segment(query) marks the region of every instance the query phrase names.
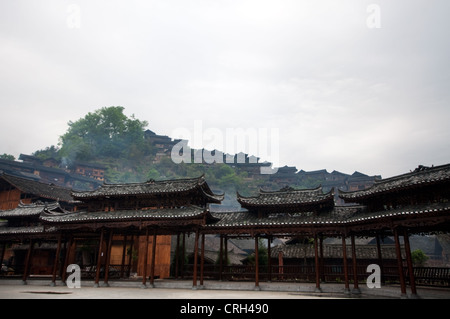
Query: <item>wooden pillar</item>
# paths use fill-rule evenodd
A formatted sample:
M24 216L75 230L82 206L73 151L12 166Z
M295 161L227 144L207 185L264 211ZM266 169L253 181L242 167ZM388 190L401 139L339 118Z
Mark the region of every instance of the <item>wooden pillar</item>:
M175 254L175 279L178 279L179 269L179 258L180 240L180 233L177 233L176 249Z
M224 237L224 265L227 266L228 266L228 237L226 234Z
M74 240L73 236L70 236L68 243L67 241L65 256L64 263L62 271L62 276L61 276L63 284L64 283L66 283L67 273L67 268L70 263L70 259L71 251L73 244Z
M58 238L57 248L56 251L54 263L53 265L52 276L51 286L56 286L56 279L58 264L60 255L62 239L62 234L60 234Z
M320 263L319 261L321 277L322 282L325 282L324 262L323 244L323 236L322 233L319 237L319 239L320 247L319 245L320 251Z
M127 241L127 237L125 234L123 237L123 241L122 256L121 263L120 278L123 278L124 276L125 265L126 251Z
M145 241L144 257L143 268L143 277L142 281L141 288L147 288L146 284L147 280L147 276L148 260L148 254L149 238L149 234L148 227L146 228Z
M403 263L401 253L401 249L399 239L398 229L394 227L394 234L396 251L398 268L399 278L401 290L401 297L403 298L407 298L405 281L403 269Z
M33 241L31 238L29 241L29 248L27 252L25 263L24 271L22 279L22 283L25 284L27 283L27 279L29 275L31 266L32 255L34 242Z
M3 265L3 261L6 250L6 243L3 243L2 247L2 251L0 257L0 261Z
M271 282L272 276L272 267L271 250L271 238L269 235L268 240L268 281Z
M223 263L223 237L224 236L220 235L220 240L219 257L219 280L222 281Z
M283 252L280 248L279 250L278 253L278 269L279 277L282 281L284 278L283 274L284 272L283 253Z
M352 255L353 271L353 275L354 287L352 291L353 294L360 294L361 292L359 288L358 278L357 263L356 246L355 241L355 237L352 233L351 237Z
M185 261L185 251L186 249L185 244L185 239L186 235L183 231L182 244L182 252L181 269L181 278L184 279L184 275Z
M113 235L113 231L111 228L110 232L106 251L105 270L104 282L104 286L109 286L109 282L108 284L109 278L109 272L111 255L112 243Z
M259 245L258 240L259 238L256 234L255 239L255 290L261 290L259 286Z
M59 275L62 281L63 282L64 282L63 277L63 270L65 263L65 257L62 261L62 265L59 269ZM62 251L65 252L66 252L67 248L67 243L68 243L66 239L63 243Z
M344 293L346 294L350 294L349 281L348 266L347 249L346 244L346 240L345 235L342 235L342 240L343 258L344 278L345 284L345 288Z
M94 287L99 287L100 274L101 266L102 248L104 237L104 230L102 227L100 235L98 251L97 258L96 274L95 279ZM69 247L68 250L70 249Z
M384 282L384 277L383 275L384 271L382 255L381 246L381 235L377 233L376 238L377 250L378 264L380 268L381 272L380 277L380 281L383 282Z
M130 248L129 253L128 268L127 273L127 277L130 277L131 273L132 264L133 260L133 255L134 239L134 235L132 235L131 238Z
M153 234L152 245L152 253L151 266L150 283L150 287L154 288L155 267L156 255L157 236L157 230L155 229Z
M200 287L203 288L204 284L204 262L205 244L205 234L202 234L201 243L201 256L200 273Z
M315 292L322 292L320 285L320 277L319 252L318 245L319 247L318 241L318 237L316 233L314 236L314 240L315 258L315 277L316 283Z
M412 261L409 237L407 230L405 228L404 233L405 251L409 275L411 290L411 296L412 298L416 298L418 297L416 288L414 272Z
M197 270L198 264L198 253L199 235L199 230L197 229L195 233L194 255L194 259L193 276L193 285L192 289L197 289L197 276L198 268Z

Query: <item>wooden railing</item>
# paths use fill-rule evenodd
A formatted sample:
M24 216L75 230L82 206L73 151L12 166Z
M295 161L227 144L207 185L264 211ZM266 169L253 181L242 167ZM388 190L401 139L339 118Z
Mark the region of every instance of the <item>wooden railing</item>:
M272 266L269 270L269 266L259 266L259 279L262 281L284 281L311 282L315 282L315 269L314 265L286 265L282 266ZM227 280L246 280L250 281L255 279L255 266L251 265L243 265L223 266L221 273L219 265L204 265L204 278ZM450 268L438 267L415 267L414 270L415 281L417 285L421 285L445 287L450 287ZM321 273L321 282L344 282L345 279L343 265L323 265ZM399 279L398 266L386 266L381 269L381 279L383 283L398 283ZM365 282L371 273L366 272L368 266L357 266L356 269L357 278L359 282ZM188 277L192 276L193 270L193 265L187 265L183 276ZM349 264L348 271L349 281L353 282L353 267ZM406 282L409 283L409 277L408 268L404 266L403 271Z
M315 282L315 269L314 265L286 265L282 266L274 265L270 268L266 265L259 267L259 279L262 281L280 281L311 282ZM247 281L251 281L255 279L255 265L242 265L222 266L222 272L219 265L205 264L203 273L205 279ZM444 267L413 267L416 285L450 287L450 268ZM343 265L323 265L321 272L321 282L345 282ZM384 266L381 271L381 280L385 283L396 283L399 281L398 266ZM128 265L110 265L109 270L109 279L127 278L130 274ZM9 268L13 271L1 272L1 277L17 277L23 274L24 265L17 265ZM81 267L81 274L82 278L89 279L95 278L96 272L96 266L85 266ZM357 266L356 270L358 282L365 282L370 274L366 272L366 266ZM192 277L193 271L193 265L187 264L183 272L183 277L188 278ZM42 267L33 266L31 270L31 275L41 275L43 271ZM349 281L353 282L353 266L349 265L348 270ZM403 268L406 282L409 283L409 278L408 267ZM104 266L101 267L100 274L102 279L104 276ZM198 275L200 275L200 266L198 266ZM178 277L181 278L181 271Z
M420 285L435 286L439 286L450 287L450 268L438 267L416 267L413 268L415 280L416 284ZM406 268L406 278L409 279L408 272Z

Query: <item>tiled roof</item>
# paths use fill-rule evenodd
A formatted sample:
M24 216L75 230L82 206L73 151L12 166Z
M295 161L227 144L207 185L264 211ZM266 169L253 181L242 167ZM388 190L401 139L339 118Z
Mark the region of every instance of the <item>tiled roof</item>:
M0 218L5 219L20 217L39 216L44 210L47 206L47 204L37 203L30 204L26 204L20 203L17 208L9 210L6 210L0 211ZM58 206L58 204L54 203L48 205L50 209L54 208Z
M346 200L358 199L375 196L379 194L387 193L395 190L396 191L414 187L420 187L444 181L449 182L450 180L450 164L432 167L428 167L420 166L413 172L385 179L375 180L374 185L367 189L353 192L346 192L339 189L339 197L340 197Z
M244 211L225 213L213 213L212 215L220 220L213 224L207 225L207 227L228 228L254 226L288 226L338 224L343 224L358 213L361 208L354 206L353 207L335 206L331 212L321 214L317 214L313 212L281 213L270 214L265 217L258 218L258 216L248 211Z
M259 217L247 211L224 213L213 213L212 216L221 219L217 222L205 226L211 228L229 228L227 229L250 227L279 227L298 226L302 227L315 226L319 227L329 225L340 226L351 226L352 224L369 223L386 219L411 217L415 218L420 217L425 217L432 214L442 214L450 211L450 203L435 203L433 204L419 205L375 212L368 212L361 206L336 206L329 212L318 214L311 212L288 213L270 214L265 217Z
M428 214L450 212L450 203L448 202L446 203L437 203L418 205L406 206L398 208L374 212L364 212L355 215L348 219L346 223L355 223L373 221L378 219L387 218L394 218L410 216L419 217L424 217Z
M9 183L24 193L30 194L55 201L60 201L70 203L75 203L74 199L71 197L71 189L58 186L52 184L48 184L18 177L6 174L2 174L0 177L2 179Z
M280 251L283 253L283 258L293 258L297 259L308 258L315 258L315 252L314 245L300 244L295 244L293 245L279 245L271 249L271 258L277 258ZM362 259L377 259L377 245L369 245L355 245L357 258ZM343 258L343 252L342 245L331 245L323 244L323 254L324 258ZM381 253L383 259L397 259L396 254L395 245L381 245ZM347 257L352 257L351 245L346 245ZM404 253L402 249L402 254L404 259Z
M272 206L272 205L281 206L303 205L310 204L316 204L328 201L333 204L334 200L333 191L324 194L321 186L314 189L297 190L290 187L284 188L278 191L267 191L261 190L257 197L244 197L238 194L237 200L245 208L253 207Z
M89 191L73 192L73 197L81 200L91 198L110 196L143 195L144 194L167 194L185 192L193 190L198 190L212 202L220 203L223 199L224 195L217 195L213 193L206 182L204 175L198 178L158 181L151 180L143 183L111 184L105 184L93 191Z
M180 219L201 217L204 212L204 209L196 206L188 206L190 207L174 208L168 208L145 210L123 210L107 212L102 211L100 212L55 212L47 209L41 216L40 219L45 222L57 224L70 223L95 222L102 221L120 221L139 220Z
M10 227L6 226L0 227L0 236L11 235L33 235L48 233L52 233L57 231L57 227L45 227L41 225L39 226L34 226Z

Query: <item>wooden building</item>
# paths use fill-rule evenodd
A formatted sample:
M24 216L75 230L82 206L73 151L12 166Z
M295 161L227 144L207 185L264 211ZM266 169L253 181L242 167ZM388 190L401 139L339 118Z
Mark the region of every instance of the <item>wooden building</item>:
M102 165L97 164L78 161L73 164L73 169L74 173L83 176L97 180L101 182L105 181L105 167Z
M65 235L73 237L85 233L84 237L99 238L99 257L105 252L106 259L98 258L98 269L102 263L108 268L113 257L112 248L112 241L122 241L124 252L128 244L125 236L135 238L131 241L138 253L137 270L137 275L144 278L143 286L147 278L151 272L151 285L155 277L165 278L169 276L170 266L171 235L179 236L188 232L198 232L202 224L209 220L213 219L208 210L208 203L221 203L223 196L212 193L203 176L199 178L163 181L150 181L143 183L121 184L104 184L94 191L78 192L71 193L74 199L80 202L77 212L65 212L59 213L47 209L41 216L41 220L45 225L54 226L64 231ZM97 273L96 279L98 283L99 278Z
M303 237L294 237L279 245L271 248L271 264L275 265L273 271L272 278L281 277L285 280L304 280L308 278L314 278L315 256L314 243ZM357 258L357 270L359 280L364 280L367 276L366 269L368 265L375 264L382 266L383 281L391 279L390 274L396 275L397 260L395 243L389 238L371 238L359 237L354 239L355 245L355 251ZM344 266L344 252L342 248L342 244L339 239L331 238L319 238L319 261L322 282L341 282L345 281L343 268ZM346 240L346 256L352 256L352 243L349 237ZM404 245L401 245L402 249L402 260L405 260ZM353 273L352 265L349 265L349 273ZM378 246L378 240L381 240Z
M62 207L68 210L74 209L76 202L71 195L71 189L51 184L10 175L4 173L0 174L0 210L6 210L15 209L20 203L31 204L39 201L44 202L53 202L58 201Z
M11 175L31 180L39 181L43 183L53 184L63 187L79 189L93 189L100 186L102 182L102 180L89 177L83 175L71 170L59 167L59 165L55 159L40 160L38 157L21 154L20 159L24 160L22 162L0 159L0 172ZM98 176L102 176L101 171L97 171Z
M0 239L2 243L0 259L9 270L11 275L24 273L33 274L46 275L51 274L52 267L55 259L56 244L52 240L54 228L44 230L44 227L40 221L41 214L45 208L54 209L58 204L45 204L41 202L25 204L21 203L14 209L0 211L0 220L4 220L0 228ZM33 244L31 240L40 241L38 245ZM29 255L29 251L33 251L33 255ZM32 266L25 267L27 264Z
M57 257L52 271L54 283L58 262L67 264L74 260L76 248L82 241L91 240L96 248L95 280L98 285L101 276L107 284L110 270L101 275L101 269L109 269L114 258L113 246L116 245L117 257L123 267L126 260L125 250L138 250L137 268L145 288L148 277L152 286L155 275L163 277L170 261L170 247L164 236L176 235L175 269L183 268L184 257L179 255L187 234L194 234L194 263L192 270L193 287L197 287L199 273L201 286L203 282L205 255L205 235L220 235L219 251L220 275L224 272L223 261L227 259L226 255L228 239L236 237L254 238L255 260L254 271L255 289L259 289L260 271L258 260L258 249L261 239L268 241L269 256L273 256L271 242L276 237L293 237L313 239L309 256L314 261L311 265L317 292L321 290L320 285L324 274L323 265L323 238L330 237L340 239L341 245L334 245L331 253L335 260L341 259L340 272L346 292L350 294L350 277L353 277L353 292L358 293L359 274L357 270L366 259L355 243L357 237L375 237L376 243L370 250L377 253L377 260L393 260L392 247L394 248L397 269L395 275L400 284L402 296L406 296L406 277L410 278L411 296L416 295L415 282L409 239L410 234L433 232L449 232L450 226L450 164L433 167L420 167L413 172L390 178L377 180L371 188L351 192L339 191L338 196L346 202L347 206L336 206L334 191L324 192L322 187L303 190L286 187L278 191L261 191L255 196L244 197L238 194L238 200L244 210L216 213L211 213L208 205L212 203L219 204L224 196L212 193L203 175L199 178L126 184L105 184L94 191L72 192L72 199L78 203L76 211L68 211L58 205L40 207L39 218L40 228L36 232L26 231L18 235L13 234L14 223L9 223L0 230L0 241L4 243L14 239L30 242L25 269L30 269L33 243L38 237L57 244L55 256L60 256L62 243L66 243L67 248L62 262ZM388 254L381 245L381 238L392 235L395 241ZM272 274L274 260L270 259L268 279ZM402 236L405 245L399 244ZM24 281L28 277L25 270Z
M27 251L29 247L28 238L33 237L45 241L48 236L43 234L44 229L39 219L41 214L45 208L53 209L57 207L63 207L67 210L75 210L77 202L72 198L70 189L50 184L6 174L0 174L0 221L3 220L3 224L0 228L0 237L4 244L1 254L2 254L1 262L6 261L5 266L14 270L15 274L23 272ZM34 246L34 253L31 260L33 267L29 273L50 275L55 256L56 243L51 240L48 243ZM55 206L57 201L60 202Z

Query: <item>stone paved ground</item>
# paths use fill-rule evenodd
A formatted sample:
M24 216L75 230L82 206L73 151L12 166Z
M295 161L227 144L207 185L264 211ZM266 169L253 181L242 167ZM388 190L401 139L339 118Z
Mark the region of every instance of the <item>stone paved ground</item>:
M331 295L325 296L312 296L298 293L286 292L258 291L215 290L200 290L167 288L151 288L147 289L123 287L102 287L98 288L88 287L74 288L70 289L62 286L57 287L30 285L0 285L0 298L3 299L261 299L289 299L322 298L332 298Z
M184 280L155 280L155 288L142 289L140 281L111 281L109 287L94 288L94 283L90 281L81 281L81 288L69 288L59 281L55 287L50 287L50 280L42 279L29 279L27 285L22 285L20 280L0 280L0 299L248 299L347 299L351 298L358 299L397 299L401 298L399 286L385 286L379 289L369 289L364 285L360 285L361 295L347 295L343 293L344 288L343 284L321 284L322 293L313 292L316 285L307 283L274 283L260 282L260 291L255 291L253 282L235 282L205 281L205 289L192 289L192 281ZM450 288L436 288L418 287L418 296L423 299L450 299ZM409 286L407 292L411 298Z
M80 288L69 288L59 281L53 288L48 280L29 280L27 285L22 285L20 280L0 280L0 301L22 317L34 317L43 315L74 316L81 315L94 318L115 318L119 316L136 317L143 315L166 319L199 318L247 318L264 318L271 319L276 318L303 317L315 313L322 317L335 317L343 311L347 313L357 310L358 317L367 314L384 316L387 309L401 309L401 313L406 317L415 317L424 307L424 303L414 301L405 306L401 304L399 286L382 287L378 290L361 287L361 295L345 295L341 284L321 284L323 293L314 293L315 284L283 283L260 283L261 291L255 291L253 282L231 282L205 281L205 289L192 289L192 281L157 280L154 288L140 288L141 283L137 281L111 281L109 287L94 288L93 281L84 281ZM433 289L419 287L418 292L422 299L450 299L450 289ZM442 303L433 305L433 313L447 313L446 300ZM265 309L266 313L255 313L259 309Z

